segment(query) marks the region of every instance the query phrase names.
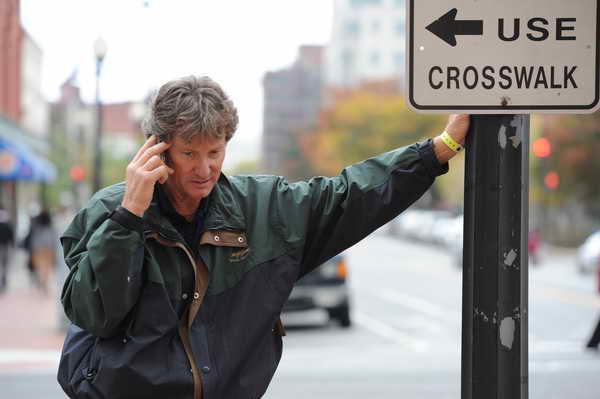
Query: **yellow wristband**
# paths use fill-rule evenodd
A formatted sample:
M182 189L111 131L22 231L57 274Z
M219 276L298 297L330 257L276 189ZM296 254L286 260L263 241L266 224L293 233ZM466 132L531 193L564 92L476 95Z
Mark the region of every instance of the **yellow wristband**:
M457 153L460 152L463 148L463 146L457 142L445 131L440 135L441 140L453 151Z

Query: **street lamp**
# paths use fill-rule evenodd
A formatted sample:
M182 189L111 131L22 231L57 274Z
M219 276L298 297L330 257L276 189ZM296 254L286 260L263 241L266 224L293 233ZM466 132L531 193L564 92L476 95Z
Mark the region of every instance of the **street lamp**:
M94 160L93 192L97 192L102 186L102 116L103 112L102 105L100 98L100 76L103 62L108 49L105 41L100 37L94 42L94 50L96 62L96 109L97 113L96 122L96 128Z

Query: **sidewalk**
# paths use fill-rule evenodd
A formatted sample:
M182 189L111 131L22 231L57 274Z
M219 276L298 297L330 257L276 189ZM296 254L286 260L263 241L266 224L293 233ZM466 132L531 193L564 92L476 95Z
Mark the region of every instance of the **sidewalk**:
M9 272L8 290L0 296L0 374L7 373L55 373L57 368L61 349L64 338L64 333L60 327L60 317L62 310L59 305L59 289L55 283L50 295L45 296L30 283L25 263L25 254L21 249L13 250Z

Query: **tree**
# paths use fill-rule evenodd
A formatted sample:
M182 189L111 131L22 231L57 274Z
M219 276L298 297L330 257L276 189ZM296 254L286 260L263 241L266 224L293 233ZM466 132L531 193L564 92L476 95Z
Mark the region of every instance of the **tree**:
M412 144L417 141L437 135L443 130L447 117L443 115L427 115L415 113L408 109L403 96L393 86L384 84L376 86L370 85L356 90L334 93L334 105L321 113L317 129L301 136L301 147L314 172L328 176L336 175L346 166L384 152L400 147ZM463 196L464 156L460 155L458 160L453 161L453 167L448 175L436 181L429 196L435 205L456 208L461 208Z
M417 114L408 109L402 96L398 93L374 92L367 89L361 89L338 96L333 107L322 112L316 131L304 136L302 148L316 172L328 175L335 175L344 167L380 153L413 143L418 140L439 133L444 127L445 117Z
M543 119L542 135L551 143L552 152L543 163L543 173L556 172L560 178L560 183L555 190L556 198L561 204L572 200L581 201L585 206L590 214L596 218L600 218L600 187L597 176L600 166L600 112L587 115L550 116Z

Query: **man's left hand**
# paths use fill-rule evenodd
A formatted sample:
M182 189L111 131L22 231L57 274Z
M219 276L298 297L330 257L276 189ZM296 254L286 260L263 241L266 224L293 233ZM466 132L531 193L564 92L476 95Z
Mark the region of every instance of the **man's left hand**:
M445 130L453 140L462 146L464 145L470 122L470 115L466 114L450 114ZM456 155L456 152L446 145L438 135L433 140L434 151L438 160L443 165Z
M468 130L470 122L470 115L466 114L450 114L445 130L454 140L462 145L464 145L465 140Z

